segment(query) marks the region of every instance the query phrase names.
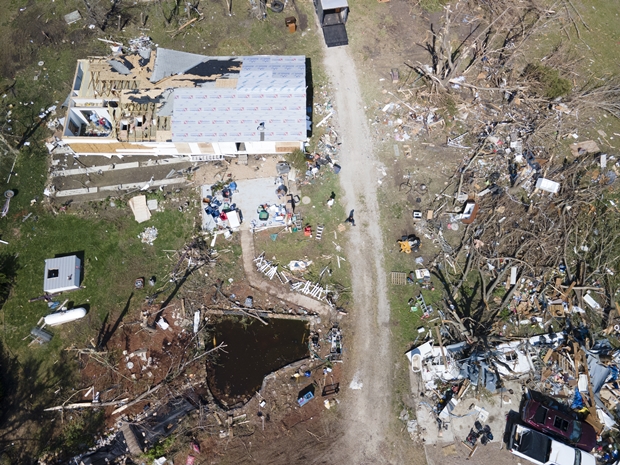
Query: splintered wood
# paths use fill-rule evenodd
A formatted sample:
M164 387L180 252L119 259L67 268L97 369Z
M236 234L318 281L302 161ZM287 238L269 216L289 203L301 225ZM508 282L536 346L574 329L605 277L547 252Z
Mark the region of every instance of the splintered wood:
M323 287L319 284L303 279L297 278L291 274L281 270L279 265L268 260L265 260L264 253L253 259L257 270L262 273L271 280L276 276L282 284L289 284L291 289L321 301L325 300L329 303L327 297L330 291L327 287Z

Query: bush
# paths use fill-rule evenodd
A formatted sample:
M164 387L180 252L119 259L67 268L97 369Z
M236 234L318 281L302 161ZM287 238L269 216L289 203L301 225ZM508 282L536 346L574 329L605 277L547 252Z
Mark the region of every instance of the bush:
M568 94L572 90L571 82L567 79L561 78L557 69L552 68L538 64L528 64L523 73L528 77L536 81L540 84L540 93L549 99L554 99Z
M171 436L163 440L158 441L155 445L144 454L144 456L147 460L152 461L160 457L167 455L171 449L173 445L175 437Z

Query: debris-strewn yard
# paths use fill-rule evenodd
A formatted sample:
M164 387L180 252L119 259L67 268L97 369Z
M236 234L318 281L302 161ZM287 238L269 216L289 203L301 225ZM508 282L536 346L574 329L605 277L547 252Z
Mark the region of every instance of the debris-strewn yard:
M617 412L620 345L618 193L620 118L620 70L616 55L618 4L601 0L464 1L426 0L415 2L351 0L348 50L357 63L366 106L351 120L335 102L349 87L328 82L322 65L324 51L311 2L281 2L145 3L74 1L62 3L0 2L7 14L0 32L0 175L4 208L0 224L1 380L0 461L14 463L97 463L132 457L140 463L323 463L337 445L339 457L366 457L363 432L385 462L407 455L416 463L520 463L561 448L571 464L610 464L618 462ZM304 153L228 158L201 164L188 161L172 170L185 186L131 187L130 194L65 201L48 197L50 184L76 189L101 184L109 159L93 161L65 152L50 157L44 141L61 127L77 59L109 55L120 47L135 53L139 43L206 55L305 55L313 134ZM81 288L52 296L43 291L45 259L70 254L80 258ZM356 169L341 162L352 139L351 122L366 120L381 162L368 164L361 156ZM361 173L372 182L373 198L355 197L356 217L341 206L348 193L341 190L340 169ZM127 158L140 172L139 184L171 171L148 160ZM352 229L360 256L368 256L368 269L350 264ZM368 358L376 363L381 353L382 379L368 379ZM60 326L42 325L50 311L73 321ZM387 410L352 427L349 421L379 406ZM244 199L244 221L235 226L236 199ZM359 215L376 199L379 211L372 219ZM362 282L367 289L368 303L351 291ZM384 232L384 251L371 247L380 229ZM295 15L298 28L291 34L284 19ZM259 183L269 204L251 196ZM115 183L128 183L133 175L116 172ZM387 294L391 303L370 308Z
M0 33L4 46L0 77L2 148L1 171L3 181L15 194L0 232L3 242L3 287L2 331L3 457L21 463L31 463L45 451L48 462L64 462L72 455L90 448L104 434L106 426L119 427L109 412L166 381L185 359L179 359L188 347L200 354L211 342L197 346L192 331L194 303L184 313L178 291L184 284L196 302L210 299L216 282L227 295L255 295L258 308L270 309L269 298L242 286L244 274L238 237L213 248L219 255L213 269L199 270L174 269L182 251L200 234L200 195L198 190L156 189L146 193L147 200L159 202L147 223L137 224L127 202L130 197L111 197L81 202L51 201L44 195L49 165L45 139L59 128L65 112L61 107L71 89L77 59L111 54L110 41L130 44L145 34L159 45L202 54L231 55L270 53L304 54L309 58L309 82L321 83L320 43L312 32L314 16L311 4L289 2L283 14L268 10L264 20L258 9L248 12L246 4L233 3L231 17L225 4L183 5L160 3L134 5L100 2L53 4L11 2L3 6L8 15ZM43 292L44 259L75 252L82 258L83 277L81 290L49 299ZM68 325L42 329L33 345L30 332L44 315L63 304L68 308L86 308L87 316ZM65 414L43 413L43 408L95 400L116 403L104 411L90 408L71 410ZM177 374L206 382L203 356L188 373ZM299 30L290 35L283 18L295 14ZM76 188L91 184L89 175L77 174L71 181ZM80 169L86 160L61 159L64 168ZM161 336L160 316L169 324L169 336ZM162 455L175 446L169 441L153 453ZM157 397L151 396L135 407L139 412ZM148 313L147 330L142 325L142 311ZM64 14L79 12L66 22ZM160 331L153 336L151 326ZM193 282L199 274L204 280Z
M617 230L617 140L619 132L617 66L600 37L618 41L606 23L619 12L607 2L531 2L526 6L503 2L478 2L475 8L464 2L451 2L445 10L438 3L432 12L421 13L394 3L371 6L379 17L387 18L379 33L352 45L365 67L363 73L372 134L382 153L384 169L377 167L386 242L386 272L389 280L396 351L406 351L431 340L436 353L426 356L430 364L417 370L413 361L407 360L396 384L401 402L395 408L397 416L403 406L412 413L404 418L417 442L421 427L426 444L432 436L445 450L427 448L429 461L436 463L467 458L482 463L480 439L468 449L459 442L466 441L478 415L466 407L490 405L500 415L520 409L522 383L544 392L570 408L578 379L594 375L593 359L599 359L607 372L606 383L613 382L617 337L614 330L618 288L616 264L619 244ZM521 344L540 335L562 335L567 341L530 352L534 368L522 377L511 371L502 374L503 364L492 357L504 343ZM419 386L421 373L446 363L462 373L441 386ZM493 395L481 388L484 376L472 378L471 366L499 369L500 386ZM605 385L588 421L596 424L604 414L616 412ZM402 253L398 242L413 233L422 240L418 252ZM419 35L411 42L395 40L407 24L415 25ZM461 400L452 415L440 415L453 392ZM381 36L393 38L382 54L373 56L371 44L380 42ZM616 448L613 430L607 429L599 446ZM455 354L455 364L441 357L443 344L446 356L461 343L469 348ZM599 395L581 385L581 396L593 406ZM496 459L510 463L523 460L507 454ZM492 428L494 441L501 441L504 432ZM481 356L465 370L463 362ZM597 350L596 342L614 349ZM462 387L475 378L476 387ZM580 353L588 354L589 369ZM392 19L398 10L403 20ZM466 415L468 427L459 419Z

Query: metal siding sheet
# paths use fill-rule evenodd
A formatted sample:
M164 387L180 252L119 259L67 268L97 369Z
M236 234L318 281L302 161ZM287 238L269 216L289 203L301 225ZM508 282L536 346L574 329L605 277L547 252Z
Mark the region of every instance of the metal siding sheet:
M80 279L80 259L76 256L70 256L66 257L63 257L45 260L44 289L45 292L58 292L67 290L76 289L79 287ZM47 278L48 270L58 269L58 277L54 278Z
M339 8L348 8L348 5L347 0L320 0L323 8L323 10Z

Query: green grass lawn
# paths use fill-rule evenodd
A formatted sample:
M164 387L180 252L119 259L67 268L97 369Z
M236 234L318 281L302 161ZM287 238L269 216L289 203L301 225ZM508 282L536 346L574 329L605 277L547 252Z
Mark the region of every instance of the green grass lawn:
M70 91L77 59L110 54L110 47L97 37L127 42L145 33L159 46L207 55L300 54L309 57L309 75L314 85L327 82L322 67L322 38L314 33L314 15L312 2L289 2L284 13L268 12L264 21L250 16L249 3L233 2L232 17L225 10L225 2L199 4L203 18L174 34L188 19L183 5L173 14L177 1L120 4L124 27L118 32L115 14L105 31L87 28L93 23L82 1L51 2L18 0L0 0L0 6L5 13L0 23L0 132L15 147L26 140L17 158L0 143L0 194L7 189L15 190L8 216L0 221L0 238L10 244L0 244L0 260L11 286L10 295L0 311L0 368L5 398L0 413L0 425L13 425L0 439L0 449L19 436L23 440L19 452L8 454L18 464L40 456L41 451L62 447L63 441L50 442L52 438L81 437L70 428L86 431L86 420L75 417L64 435L61 426L51 420L39 424L41 410L53 403L64 401L79 384L79 374L73 354L64 350L68 346L86 347L97 335L104 321L115 321L131 297L127 319L132 319L152 288L134 290L136 277L158 277L158 286L166 283L168 273L175 263L174 253L165 251L180 249L196 232L195 220L200 212L195 208L180 214L174 202L194 194L189 190L172 195L163 203L166 211L154 213L150 221L137 225L125 199L112 208L108 201L69 206L66 212L56 214L43 205L49 158L44 142L50 134L39 117L41 110L62 103ZM69 299L74 306L84 306L89 310L85 319L50 329L54 336L51 343L44 346L29 346L28 333L49 310L43 301L29 303L28 299L43 295L44 259L77 251L84 256L83 289L59 296L57 300ZM216 248L229 250L209 272L209 279L232 277L235 283L243 278L240 246L235 239L229 242L219 239ZM142 244L137 236L147 226L157 226L159 234L153 246ZM291 35L283 22L286 16L295 16L303 28ZM78 8L84 19L67 26L62 16ZM105 12L111 2L96 0L88 3L92 8ZM339 271L333 262L334 278L347 285L346 269ZM323 181L327 190L337 183L334 179ZM335 207L333 212L341 222L342 211ZM319 221L311 212L307 212L308 220ZM140 11L146 19L146 25L140 24ZM15 160L14 174L6 181Z
M133 291L132 308L138 307L143 301L147 290L134 291L134 278L156 276L162 280L172 266L165 250L175 250L183 246L193 233L195 211L182 213L168 204L166 211L154 213L150 221L142 224L136 223L129 208L121 201L116 208L109 207L109 201L69 207L66 213L55 214L41 205L45 174L45 156L35 151L24 150L17 160L10 183L6 183L13 158L7 157L0 163L1 189L11 188L17 193L11 202L9 213L0 223L0 236L10 244L0 249L1 255L12 257L11 269L6 271L14 283L10 297L3 308L3 340L8 347L17 352L30 351L27 347L28 341L23 339L40 318L48 313L47 305L41 301L29 303L28 299L43 295L44 260L61 254L80 253L84 256L82 289L64 294L55 300L68 299L76 306L86 306L89 311L85 320L55 329L54 342L46 350L55 350L66 342L84 343L88 334L96 333L107 313L113 315L120 312ZM142 243L137 235L147 226L155 226L159 233L153 246Z
M18 245L9 245L5 252L18 254L14 288L10 299L4 307L4 334L7 344L12 347L23 347L27 341L20 341L38 319L48 313L47 305L43 302L28 303L28 299L42 295L44 259L73 252L83 253L84 278L82 282L83 289L65 294L55 300L71 299L75 306L89 306L89 314L85 321L63 326L54 332L72 343L84 338L75 337L78 331L84 336L98 329L107 313L111 316L121 311L129 297L133 292L132 309L141 305L148 289L134 290L134 282L137 277L149 277L154 275L161 279L167 274L172 264L163 250L179 249L190 238L192 221L189 215L173 210L154 214L151 220L142 224L136 223L125 208L123 216L113 220L81 217L70 214L61 214L57 216L41 215L36 222L29 220L20 227ZM153 246L142 243L137 236L147 225L156 227L160 233Z

